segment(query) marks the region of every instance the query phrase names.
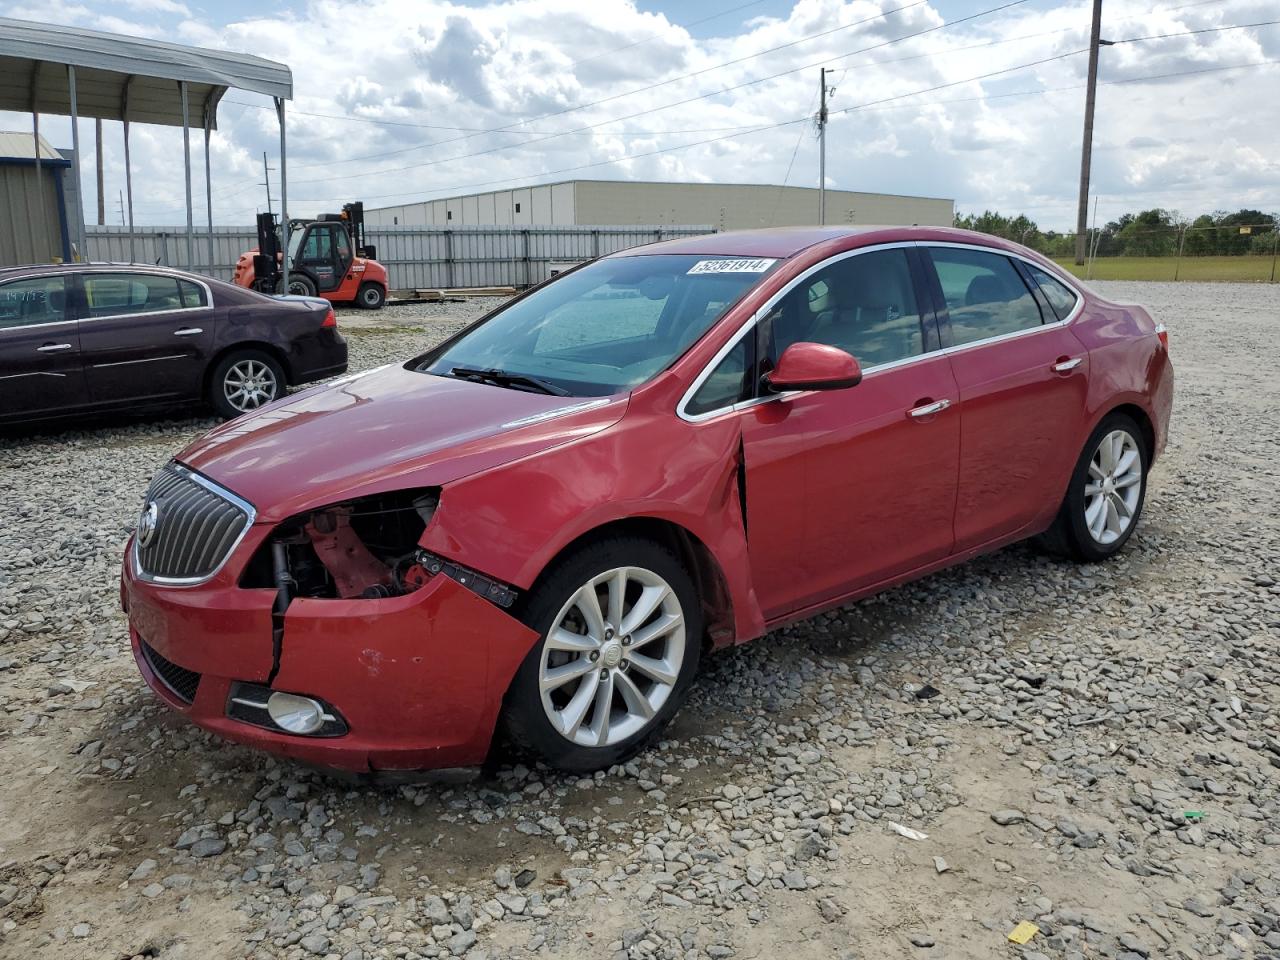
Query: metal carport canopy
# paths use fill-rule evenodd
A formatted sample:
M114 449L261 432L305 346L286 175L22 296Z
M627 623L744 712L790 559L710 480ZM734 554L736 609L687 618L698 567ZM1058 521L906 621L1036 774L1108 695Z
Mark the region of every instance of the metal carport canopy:
M205 131L206 178L212 262L212 191L209 182L209 132L216 127L216 106L227 89L234 88L270 96L275 101L281 134L282 215L286 208L284 102L292 98L292 75L289 66L251 55L194 47L91 30L0 17L0 110L32 113L37 136L39 113L71 116L77 184L80 158L76 120L80 115L124 122L130 232L133 228L131 176L129 165L129 122L136 122L183 127L184 135L189 263L193 236L189 149L189 131L193 114ZM283 216L287 281L288 216Z

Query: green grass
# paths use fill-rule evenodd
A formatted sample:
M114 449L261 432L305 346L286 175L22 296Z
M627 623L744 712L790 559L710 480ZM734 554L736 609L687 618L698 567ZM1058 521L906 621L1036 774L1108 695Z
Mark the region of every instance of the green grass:
M1093 263L1090 278L1101 280L1172 281L1176 278L1181 281L1250 282L1266 282L1271 278L1272 258L1268 256L1245 256L1183 257L1179 265L1177 257L1116 257L1098 258ZM1089 266L1078 266L1069 258L1056 258L1057 263L1078 277L1085 278ZM1276 280L1280 282L1280 265L1277 265Z

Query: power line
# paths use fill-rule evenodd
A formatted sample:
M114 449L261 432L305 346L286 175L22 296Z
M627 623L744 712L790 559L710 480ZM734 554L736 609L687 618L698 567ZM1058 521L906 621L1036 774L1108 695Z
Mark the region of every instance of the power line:
M777 47L695 72L666 80L607 98L579 105L565 110L500 127L464 127L357 116L349 114L332 114L295 110L292 114L322 119L417 129L461 131L470 135L412 145L401 149L335 160L296 164L295 169L307 169L319 166L330 168L340 165L390 157L423 149L471 139L476 135L488 133L507 133L515 135L534 135L536 139L501 146L478 152L427 162L432 163L469 158L503 150L524 147L544 140L592 133L598 127L645 115L675 106L679 106L791 74L840 59L946 28L1013 6L1018 3L1010 3L900 38L822 61L729 87L704 95L587 126L564 131L539 131L514 128L522 122L530 122L575 111L672 83L773 52L786 46ZM867 66L906 62L964 51L1003 45L1026 40L1077 32L1079 28L1064 28L1059 30L1047 31L956 47L888 60L870 61ZM750 124L735 127L705 128L686 130L644 131L617 131L616 136L656 136L706 132L739 131L750 129ZM1197 2L1155 10L1143 15L1120 18L1116 22L1146 18L1153 14L1168 13L1212 3L1222 3L1224 0L1199 0ZM793 45L878 18L874 17L790 42ZM247 107L270 109L267 105L245 103L241 101L225 101ZM881 18L908 7L906 6L882 13ZM389 169L383 172L398 172L411 167ZM367 173L362 171L348 177L363 176ZM316 179L296 182L303 183L324 181ZM1223 27L1214 30L1237 29L1241 27ZM1209 31L1190 31L1186 35L1198 32L1213 32ZM1184 34L1169 34L1163 36L1178 36Z
M389 168L294 181L298 184L330 182L383 173L396 173L504 151L518 147L524 147L573 134L592 130L615 123L662 111L807 70L948 28L1022 4L1029 0L1012 0L1001 5L952 21L813 63L747 81L717 90L639 111L625 116L612 118L569 130L551 134L518 144L506 144L471 153ZM438 145L451 141L437 141Z
M733 134L696 141L667 148L637 153L556 170L544 171L520 179L548 176L598 167L629 160L644 158L722 141L808 121L808 116L796 119L762 125L740 134ZM1075 50L973 77L933 86L837 111L842 114L867 106L893 101L965 83L978 81L1078 55L1084 50ZM461 190L508 182L510 178L494 180L436 189L433 193L451 193ZM382 199L386 197L409 195L401 193L376 196L368 199ZM316 202L327 198L306 199L301 202Z
M473 129L470 135L436 141L426 146L438 146L469 139L475 135L483 133L523 132L515 129L525 124L565 115L618 100L630 96L699 76L742 63L816 39L882 19L904 10L925 4L929 0L912 0L912 2L881 12L876 15L803 37L741 57L674 77L669 78L626 91L533 117L496 127ZM1012 0L1002 6L996 8L988 13L1029 2L1029 0ZM330 115L310 114L299 111L293 111L298 114L342 120L346 118ZM713 96L737 87L731 87L705 96ZM953 22L959 23L975 18L971 16ZM632 116L639 116L653 111L646 111ZM564 133L553 133L548 136L558 136ZM767 77L755 82L760 82L774 77ZM387 121L388 125L398 122ZM841 55L850 56L854 54Z
M568 67L573 67L599 59L603 57L635 48L654 41L660 37L655 35L645 39L639 40L632 43L571 62ZM750 0L750 2L695 20L680 24L672 24L675 26L686 29L763 3L766 0Z
M930 100L920 104L903 104L903 99L947 86L989 78L991 73L910 93L857 105L838 112L893 110L914 107L918 109L934 106L1043 95L1078 90L1082 85L1071 85L1027 91L1016 91L971 97ZM426 192L447 194L470 188L537 178L671 152L810 121L807 115L796 119L755 127L745 133L713 138L640 154L633 154L581 166L542 172L521 177L439 188ZM1170 72L1099 82L1099 86L1154 82L1182 77L1277 65L1279 58L1246 63ZM421 196L423 190L377 195L365 199L386 199L403 196ZM333 198L302 198L301 203L321 203ZM1039 65L1042 60L999 72L1004 73ZM1075 51L1061 56L1057 59L1075 55L1083 51ZM231 212L238 213L254 209L246 207ZM169 209L179 209L176 201Z
M1138 37L1110 41L1111 44L1119 44L1196 35L1234 30L1268 26L1280 24L1280 20L1274 20L1254 23L1222 26L1164 34Z
M812 118L805 116L796 119L760 126L741 134L735 134L702 140L663 149L628 155L578 166L540 172L522 177L501 179L432 189L426 192L436 195L449 195L464 190L573 172L695 147L807 122ZM1227 66L1174 72L1110 81L1100 81L1100 85L1148 82L1198 74L1273 65L1280 62L1274 59ZM858 110L874 110L880 105L939 89L1039 65L1047 61L1041 60L1004 70L866 103L836 112L848 113ZM1071 89L1079 89L1079 85L1016 93L987 95L960 100L928 101L920 105L901 104L886 109L899 109L905 106L927 107L943 103L979 101L1014 96L1041 95ZM374 200L405 196L421 197L423 190L368 197ZM1082 49L1048 59L1062 59L1080 54ZM319 203L331 198L308 198L300 202Z

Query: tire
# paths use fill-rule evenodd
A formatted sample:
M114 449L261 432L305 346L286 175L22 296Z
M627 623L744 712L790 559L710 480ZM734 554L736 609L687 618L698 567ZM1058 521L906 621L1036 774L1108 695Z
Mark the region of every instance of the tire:
M257 350L245 349L232 351L220 360L214 369L209 381L208 400L223 419L234 419L285 395L287 382L281 365L267 353Z
M375 282L368 282L361 285L357 294L357 303L362 308L370 310L380 309L385 304L386 294L385 289L379 284Z
M512 741L560 770L582 772L604 769L632 757L665 728L685 698L698 668L702 637L701 609L691 575L673 553L650 540L619 536L590 545L562 561L532 589L521 619L541 636L517 671L503 706L503 724ZM594 627L589 626L590 600L578 605L591 583L601 616ZM631 647L631 637L613 629L620 625L651 634ZM621 619L609 597L623 583ZM656 596L648 590L667 588L647 615L642 612ZM543 681L557 675L561 681L543 690ZM641 618L637 623L626 623L633 613Z
M1108 559L1122 550L1138 525L1144 504L1150 456L1142 432L1131 416L1114 412L1103 418L1088 440L1074 470L1059 513L1050 529L1040 537L1040 544L1050 551L1081 562L1097 562Z
M317 293L316 285L307 275L290 271L289 279L289 288L288 293L291 295L316 297ZM284 293L284 280L282 276L276 285L276 294Z

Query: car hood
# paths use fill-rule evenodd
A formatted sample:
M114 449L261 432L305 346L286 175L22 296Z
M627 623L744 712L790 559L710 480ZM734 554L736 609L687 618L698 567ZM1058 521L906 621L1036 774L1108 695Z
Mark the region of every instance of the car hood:
M189 445L176 459L254 504L260 521L278 521L297 513L357 496L410 487L438 486L599 431L618 421L627 407L627 398L576 398L549 396L421 373L393 365L350 376L294 395L218 427Z

